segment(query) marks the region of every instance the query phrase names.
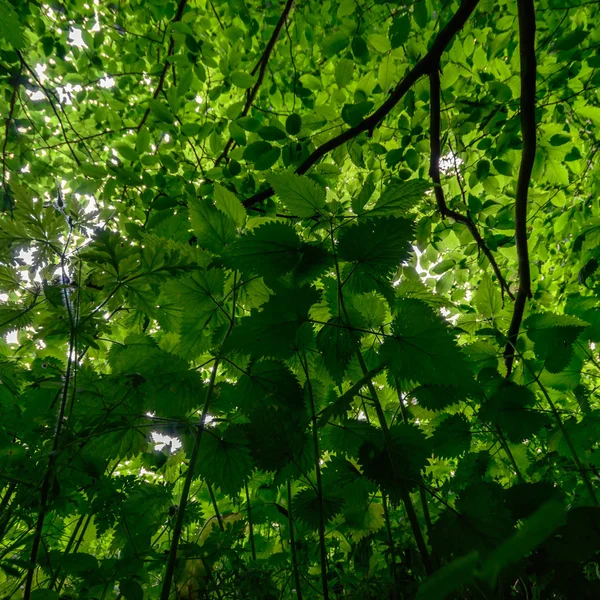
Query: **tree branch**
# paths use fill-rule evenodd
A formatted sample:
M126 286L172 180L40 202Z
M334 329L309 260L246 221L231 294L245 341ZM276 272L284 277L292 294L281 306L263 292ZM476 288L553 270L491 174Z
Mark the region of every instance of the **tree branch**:
M441 155L441 93L439 67L439 63L431 72L429 76L430 80L430 167L429 174L435 185L434 192L439 211L443 219L449 217L466 226L477 244L478 248L482 251L490 263L495 274L500 284L502 295L506 292L511 299L515 299L504 278L494 257L484 241L475 223L469 215L464 215L448 207L445 198L443 189L441 185L439 163Z
M375 112L354 126L316 148L296 170L297 174L304 174L324 156L343 144L353 139L363 132L372 132L393 109L414 84L422 77L427 75L437 67L441 56L454 37L462 28L480 0L463 0L460 7L448 23L436 37L430 49L427 53L396 86L387 99ZM268 187L243 202L246 207L252 206L274 195L273 189Z
M156 100L161 92L163 88L165 80L169 67L169 57L173 55L175 47L175 40L171 35L167 56L156 87L153 95L153 99ZM181 21L187 2L187 0L180 0L176 14L170 23L175 23ZM138 132L143 127L150 113L150 107L148 107L145 112L137 128Z
M256 83L248 93L244 107L240 115L242 117L247 115L262 83L270 57L284 25L293 7L294 0L287 0L287 1L281 16L259 60L251 72L252 77L258 71L258 77ZM228 153L233 146L234 140L230 137L224 149L215 161L215 168L224 159L226 158Z
M523 148L517 183L515 207L515 237L518 262L519 288L517 292L513 313L508 333L508 340L504 354L507 376L511 374L515 353L515 349L527 299L531 297L531 282L527 232L527 216L528 190L536 153L536 123L535 118L536 96L535 12L533 0L517 0L518 12L521 77L520 111Z
M2 181L4 188L6 185L6 153L11 123L13 119L17 95L20 84L20 79L23 67L22 62L20 65L19 71L15 79L11 96L9 112L5 125L5 137L2 150Z

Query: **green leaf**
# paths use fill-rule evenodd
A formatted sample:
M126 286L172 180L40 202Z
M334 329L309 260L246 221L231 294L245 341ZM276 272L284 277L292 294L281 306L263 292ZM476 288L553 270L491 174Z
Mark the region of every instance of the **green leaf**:
M425 467L429 455L427 442L423 434L415 425L399 424L390 428L391 447L387 446L384 436L381 430L373 428L369 439L361 445L359 452L359 461L365 475L393 497L398 500L402 488L412 490L421 479L421 472Z
M440 318L425 304L417 300L405 299L398 301L396 316L392 325L393 337L387 337L381 348L381 356L388 364L391 372L398 378L424 384L449 385L463 385L471 379L466 357L461 353L450 331Z
M420 585L416 600L443 600L457 589L467 584L471 583L480 564L480 557L478 552L473 552L452 561L448 564L443 566L427 579L424 583Z
M296 114L292 114L287 117L285 127L286 125L286 130L289 135L297 135L300 131L302 127L302 119L300 115Z
M87 176L98 179L106 177L107 173L103 167L90 163L82 163L80 166L82 173Z
M311 254L311 246L301 242L293 227L287 224L279 222L270 222L251 230L233 244L224 254L224 263L230 267L248 273L257 273L268 281L272 281L283 275L289 273L300 266L306 256Z
M249 355L257 358L266 357L278 359L285 359L295 355L297 346L302 346L304 340L311 340L312 332L308 323L308 314L310 309L319 299L319 293L313 288L304 286L297 288L280 289L269 299L260 312L252 310L250 316L244 318L234 329L224 345L224 350Z
M389 184L381 194L373 209L364 213L365 216L374 217L379 216L383 217L388 216L404 216L416 206L423 198L425 192L431 188L430 184L423 180L416 179L405 182L400 182Z
M146 153L150 148L151 141L151 137L148 128L144 126L137 134L136 143L136 151L138 155Z
M245 438L240 429L235 426L229 426L224 431L210 430L205 431L200 445L197 462L197 473L204 480L218 488L224 493L234 497L249 479L253 469L253 464Z
M31 600L59 600L60 596L56 591L49 589L36 589L31 592Z
M305 523L311 528L315 530L319 529L321 501L314 488L310 487L302 490L296 494L293 500L293 512L294 518ZM323 495L322 502L324 517L326 523L333 519L336 515L340 513L343 507L344 499L333 492L329 492Z
M403 15L401 16L397 16L393 21L388 31L391 47L396 48L405 44L408 40L411 28L409 16Z
M494 283L488 274L484 273L473 297L473 301L477 309L484 317L493 319L498 316L502 309L502 299L499 287L499 283Z
M143 588L137 581L133 580L127 580L119 583L119 591L123 596L125 600L143 600L144 596Z
M286 132L275 126L260 126L257 132L260 137L265 140L270 141L278 141L283 140L287 138Z
M255 77L249 74L244 72L236 71L231 74L231 82L236 86L243 89L250 89L255 85L256 81Z
M0 0L0 9L2 12L2 18L0 21L0 39L3 39L15 48L20 49L24 47L25 43L22 27L18 17L14 10L13 6L6 0Z
M115 148L120 155L125 159L131 161L138 161L139 157L138 153L135 149L128 145L123 143L124 144L116 144Z
M345 34L341 32L337 32L332 34L324 40L322 45L323 49L323 53L325 57L330 58L343 50L349 45L350 41L349 37Z
M162 121L168 124L172 124L174 121L174 117L171 111L166 104L158 100L154 99L150 101L150 105L151 113L160 121Z
M544 361L545 368L551 373L557 373L563 370L568 366L572 356L573 344L579 335L589 324L574 316L543 313L530 316L524 323L528 336L534 343L534 349L538 359Z
M342 58L337 62L335 70L335 78L337 85L341 88L345 87L352 81L354 70L354 63L351 59Z
M268 176L267 179L287 209L293 214L303 218L311 217L321 212L325 207L325 190L318 184L307 176L288 173L275 173Z
M215 187L214 198L216 207L233 221L237 227L243 227L246 220L246 211L243 205L235 195L227 189L222 186L217 184Z
M480 418L497 426L510 441L520 443L529 438L548 423L548 417L543 413L537 412L533 407L535 403L535 395L530 389L511 382L504 382L494 394L482 404L479 414Z
M367 116L374 106L374 103L370 101L365 101L354 104L345 104L342 110L342 118L349 126L356 126Z
M215 253L219 253L223 251L226 245L233 241L236 235L235 224L231 217L215 207L208 200L196 200L191 203L190 210L190 218L194 232L198 240L198 245L203 248Z
M346 371L349 363L359 348L356 333L348 329L341 317L335 317L326 325L324 325L317 336L317 348L322 352L325 365L332 378L338 382L341 382Z
M338 255L341 260L350 262L357 266L356 272L373 273L384 275L389 275L400 265L401 261L406 260L409 254L413 228L412 222L407 219L397 217L388 219L376 219L360 222L356 225L344 227L339 236Z
M459 414L455 414L447 417L435 430L430 442L434 455L440 458L455 458L468 451L471 443L471 435L470 424L467 418Z

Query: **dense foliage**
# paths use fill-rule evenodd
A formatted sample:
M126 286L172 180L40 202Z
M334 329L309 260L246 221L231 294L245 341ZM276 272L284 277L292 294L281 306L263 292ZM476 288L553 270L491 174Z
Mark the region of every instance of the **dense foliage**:
M587 0L286 0L87 0L0 0L0 91L2 172L0 234L0 599L285 599L600 598L600 410L596 391L600 385L600 169L598 162L600 115L600 3Z

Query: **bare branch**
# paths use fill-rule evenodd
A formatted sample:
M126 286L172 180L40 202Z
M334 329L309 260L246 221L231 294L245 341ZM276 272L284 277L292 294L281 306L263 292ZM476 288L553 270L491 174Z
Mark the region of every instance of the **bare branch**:
M508 340L504 354L507 376L511 374L515 353L515 349L527 299L531 297L531 281L529 257L528 253L527 220L528 191L536 153L536 123L535 119L536 97L535 11L533 0L517 0L518 10L521 79L520 112L523 149L516 190L515 213L515 236L518 264L519 288L517 292L512 318L508 333Z
M380 123L394 108L415 83L422 77L428 75L433 69L437 68L441 56L454 37L463 27L480 0L463 0L460 7L448 23L436 37L430 49L427 53L396 86L387 99L375 112L355 126L347 130L316 148L296 170L297 174L304 174L324 156L343 144L353 139L363 132L372 132ZM250 207L272 196L274 192L272 188L266 188L246 200L243 205Z

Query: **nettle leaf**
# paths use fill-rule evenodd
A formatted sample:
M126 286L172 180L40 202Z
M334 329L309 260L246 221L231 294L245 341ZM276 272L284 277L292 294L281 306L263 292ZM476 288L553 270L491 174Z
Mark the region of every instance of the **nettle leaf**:
M233 426L229 426L223 431L207 428L203 434L198 455L196 469L199 476L212 485L219 488L224 493L235 497L240 490L249 479L254 467L246 440L240 428Z
M363 539L382 529L385 525L385 521L383 505L375 502L369 502L362 508L349 511L344 510L344 518L345 524L354 540L358 542Z
M287 359L294 355L297 347L302 346L302 339L312 339L312 330L308 321L308 314L311 306L319 301L319 293L316 289L306 286L297 288L284 288L277 291L263 307L261 311L252 310L251 315L242 319L239 325L235 327L223 347L226 351L249 355L256 358L267 357L279 359Z
M458 347L450 330L440 316L436 315L427 305L417 300L401 299L397 301L397 313L392 326L393 337L387 337L381 347L381 359L387 363L391 373L400 379L426 384L462 386L472 379L468 363Z
M382 192L373 209L362 213L365 216L372 217L403 216L412 210L423 198L425 192L431 188L431 184L425 180L416 179L403 182L396 182L391 184Z
M248 441L252 457L256 465L264 471L271 472L280 471L290 464L295 467L310 469L314 463L314 457L312 453L312 442L310 434L306 430L307 419L299 419L298 415L285 411L270 410L266 411L259 408L249 416L249 422L243 425L244 432Z
M319 425L324 426L331 418L345 417L355 397L359 394L360 390L372 380L383 369L383 365L368 372L358 381L338 397L334 399L333 403L325 407L321 413L319 420Z
M318 529L320 524L320 518L321 502L319 497L314 488L310 487L302 490L295 494L292 505L294 518L305 523L314 530ZM344 504L344 499L332 491L328 491L323 495L322 502L324 518L326 523L333 519L336 515L340 513Z
M549 422L547 415L539 412L533 408L535 404L535 395L530 389L511 382L503 382L496 392L481 405L478 415L481 419L497 426L510 441L519 443L536 433Z
M464 415L455 414L447 417L435 430L432 437L429 439L432 449L434 455L440 458L455 458L468 451L470 447L472 438L470 422Z
M502 299L498 282L494 283L488 274L485 272L473 297L473 301L478 311L486 318L494 318L498 316L503 307Z
M569 315L562 315L547 313L531 315L524 323L528 336L534 343L534 349L537 357L544 362L545 368L551 373L557 373L565 369L571 360L573 351L573 344L579 335L589 324L576 317Z
M288 173L280 173L278 174L272 174L266 178L286 208L294 215L304 218L308 218L321 213L325 207L326 198L325 189L307 176Z
M232 220L238 228L244 226L246 219L246 210L240 201L232 192L220 185L215 185L214 197L215 199L215 206Z
M251 230L232 244L223 254L223 263L233 269L252 274L257 274L263 277L267 283L296 270L299 283L310 281L329 265L331 260L326 251L320 247L302 242L292 226L281 222L269 222Z
M222 269L212 268L180 279L171 281L163 287L162 299L174 306L177 314L174 319L177 324L180 337L179 344L175 347L181 356L194 357L213 346L212 334L229 321L229 316L223 302L225 274Z
M469 394L468 390L463 388L441 385L425 385L413 389L408 395L415 400L418 405L426 409L434 411L440 411L467 398Z
M234 392L238 408L247 415L263 408L279 411L292 412L304 412L304 393L294 373L281 362L270 360L263 360L252 364L246 369L246 373L239 379Z
M413 224L409 219L397 218L365 220L355 225L342 228L338 240L337 251L339 259L348 263L342 273L343 280L353 293L362 293L375 291L385 294L388 299L390 295L389 286L392 275L409 256L413 231Z
M236 235L235 223L229 215L219 210L209 200L195 200L190 205L190 218L193 230L197 238L199 246L217 254L222 252L227 245L235 239Z
M359 349L358 338L355 332L348 328L343 319L339 317L335 317L326 325L324 325L317 335L317 347L322 353L326 368L331 375L336 381L341 382L350 361Z
M421 479L421 472L425 467L429 453L428 444L423 434L415 425L399 424L390 428L391 448L386 445L384 434L381 430L372 428L369 439L359 447L359 461L365 475L383 489L395 498L399 498L400 492L402 488L409 490L413 489Z
M459 494L455 507L458 514L450 509L445 509L433 526L430 534L432 546L443 556L460 556L472 550L484 551L493 548L512 533L514 525L504 501L501 487L496 484L486 483L477 483L469 486Z

